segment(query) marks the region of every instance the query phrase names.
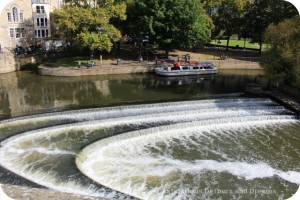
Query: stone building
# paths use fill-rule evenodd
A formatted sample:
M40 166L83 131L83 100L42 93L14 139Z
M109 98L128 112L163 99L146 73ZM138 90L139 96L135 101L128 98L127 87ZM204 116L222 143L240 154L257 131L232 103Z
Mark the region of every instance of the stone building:
M17 54L20 49L24 50L25 49L30 51L31 46L35 46L42 43L43 48L47 48L49 45L49 41L51 38L51 27L50 14L53 10L62 6L65 0L1 0L0 9L0 73L12 71L16 70L14 54Z

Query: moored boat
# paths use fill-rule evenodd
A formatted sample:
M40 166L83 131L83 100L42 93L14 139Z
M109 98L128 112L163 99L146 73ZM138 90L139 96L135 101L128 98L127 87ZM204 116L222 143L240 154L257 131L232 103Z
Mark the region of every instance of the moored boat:
M194 62L190 61L192 62L175 62L171 64L164 64L160 67L155 68L155 73L159 75L166 76L180 76L193 75L210 74L214 74L218 73L218 69L211 63L209 62Z

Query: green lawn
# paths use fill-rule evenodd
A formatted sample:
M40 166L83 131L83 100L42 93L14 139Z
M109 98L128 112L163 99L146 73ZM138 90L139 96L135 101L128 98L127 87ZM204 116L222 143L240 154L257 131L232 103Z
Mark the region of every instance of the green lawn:
M244 40L230 40L229 42L229 46L234 47L238 46L243 48L245 44L245 47L246 48L250 48L259 49L259 44L257 43L252 43L249 41L247 39L245 43L244 44ZM219 40L221 41L215 40L213 40L209 43L214 44L225 46L227 45L227 40ZM266 44L263 44L263 49L267 48L266 47Z
M95 60L92 60L88 57L64 57L66 58L61 58L56 61L55 63L57 66L70 67L78 66L78 62L81 62L81 65L86 65L89 61L93 61L96 62L96 58Z

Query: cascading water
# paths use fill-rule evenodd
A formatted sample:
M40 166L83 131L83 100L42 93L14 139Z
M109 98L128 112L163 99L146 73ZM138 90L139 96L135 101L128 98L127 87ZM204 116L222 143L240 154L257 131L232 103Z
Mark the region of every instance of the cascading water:
M174 102L70 111L56 113L36 115L12 119L0 122L1 139L0 158L1 166L35 183L57 190L87 195L121 199L133 197L145 199L173 199L234 198L238 199L251 198L277 199L290 197L295 192L300 184L300 170L299 166L300 146L300 122L292 113L269 99L237 98Z

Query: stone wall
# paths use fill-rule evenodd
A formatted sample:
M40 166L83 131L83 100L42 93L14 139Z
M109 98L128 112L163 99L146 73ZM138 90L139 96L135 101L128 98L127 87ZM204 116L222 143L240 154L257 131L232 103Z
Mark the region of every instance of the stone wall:
M88 69L86 67L78 68L76 66L72 67L65 67L55 66L55 64L49 65L39 65L38 71L40 75L55 76L79 76L92 75L115 74L122 74L139 73L143 73L154 72L155 67L157 67L154 62L145 62L141 64L137 62L129 61L124 61L124 63L116 66L116 60L115 63L103 63L103 65L96 65L95 67ZM261 66L260 66L259 62L229 59L225 60L210 60L209 62L213 63L217 68L221 70L225 69L227 70L231 69L236 70L262 70Z
M80 69L76 67L52 67L45 65L41 65L38 67L38 71L40 75L53 76L81 76L94 75L115 74L125 74L140 73L144 73L153 72L155 67L155 65L124 65L120 66L116 65L112 65L96 66L92 68L88 69L84 67L80 68Z
M14 54L9 52L1 52L0 55L0 73L6 73L18 70L18 65L15 58Z
M12 49L17 47L15 46L23 46L25 47L29 43L32 38L28 37L34 33L34 29L32 17L31 0L1 0L2 8L2 10L0 10L0 23L1 21L0 30L0 44L2 49ZM19 15L18 19L14 21L13 16L12 9L16 7ZM23 27L25 31L25 36L21 34L18 37L16 34L16 29L18 28L22 29ZM8 14L6 13L10 13L11 17L11 21L8 21ZM11 35L10 30L10 29L14 30L13 35ZM23 19L20 18L20 13L22 13L23 17L22 16Z
M246 69L257 70L261 70L262 68L260 65L260 63L256 61L250 61L234 59L228 59L224 60L212 60L208 61L211 62L219 69Z
M39 58L37 57L39 56L33 55L22 55L24 56L19 56L16 58L17 62L18 67L19 65L18 71L23 66L27 64L37 63Z
M280 85L276 87L278 88L277 89L293 97L294 98L298 99L300 102L300 89L295 88L287 86L288 85Z
M38 56L30 55L29 57L28 55L16 56L13 53L9 52L0 52L0 73L6 73L15 71L20 70L21 66L28 64L35 63L38 61Z

